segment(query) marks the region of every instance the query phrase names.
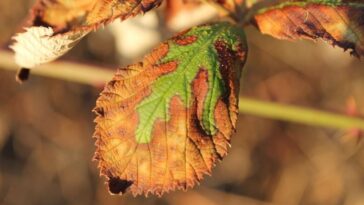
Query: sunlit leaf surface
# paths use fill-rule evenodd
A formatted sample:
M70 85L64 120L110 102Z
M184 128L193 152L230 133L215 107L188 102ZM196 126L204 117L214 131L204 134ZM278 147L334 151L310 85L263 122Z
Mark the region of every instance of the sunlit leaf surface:
M185 189L192 187L202 179L205 174L209 174L216 161L227 154L230 138L235 128L238 111L238 102L239 80L241 70L246 58L246 47L244 31L227 23L216 23L192 28L161 44L156 48L139 63L118 70L113 80L108 83L98 100L95 110L98 116L95 121L97 124L94 136L97 138L97 151L95 157L99 162L101 173L107 177L111 193L119 194L130 190L134 195L151 193L159 195L174 189Z

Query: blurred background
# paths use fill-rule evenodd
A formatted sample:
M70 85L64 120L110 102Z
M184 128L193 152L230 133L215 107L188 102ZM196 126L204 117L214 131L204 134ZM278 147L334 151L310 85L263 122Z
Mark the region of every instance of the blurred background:
M92 109L103 86L97 85L91 86L32 75L29 81L21 85L14 81L15 73L0 68L0 205L91 205L112 204L179 205L191 204L208 205L266 205L364 205L364 148L358 132L313 127L265 119L240 114L237 133L233 136L230 154L215 168L211 177L206 177L200 186L186 192L179 191L164 195L162 198L153 197L111 196L108 192L103 178L99 177L96 163L91 160L95 149L92 135L94 128ZM319 41L315 43L306 41L294 42L281 41L262 35L253 27L246 28L250 49L245 75L242 79L241 95L264 100L303 106L341 113L356 113L360 115L364 113L364 69L363 62L336 48ZM158 10L122 23L118 21L86 37L68 54L59 60L82 62L114 69L137 61L160 41L169 37L175 32L192 25L207 21L217 16L213 7L192 4L180 6L181 0L174 0L175 4L169 7L167 13L164 5ZM33 2L29 0L0 0L0 34L1 52L6 52L12 34L18 30Z

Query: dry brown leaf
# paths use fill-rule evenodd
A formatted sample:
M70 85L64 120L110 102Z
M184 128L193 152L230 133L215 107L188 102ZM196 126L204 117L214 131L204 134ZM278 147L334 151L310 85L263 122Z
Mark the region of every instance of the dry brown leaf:
M349 49L354 56L364 56L364 4L362 1L352 0L310 0L308 1L289 1L270 8L265 9L255 16L255 22L262 33L271 35L280 39L316 39L320 38L330 42L332 45L336 45L343 48L345 50Z
M160 4L162 0L127 0L123 1L117 0L79 0L75 1L63 0L38 0L30 12L29 18L25 28L25 32L17 34L14 38L15 42L11 47L15 52L15 58L18 65L22 67L32 68L40 64L52 61L66 53L70 49L84 36L88 34L89 32L118 18L123 20L129 17L146 12Z

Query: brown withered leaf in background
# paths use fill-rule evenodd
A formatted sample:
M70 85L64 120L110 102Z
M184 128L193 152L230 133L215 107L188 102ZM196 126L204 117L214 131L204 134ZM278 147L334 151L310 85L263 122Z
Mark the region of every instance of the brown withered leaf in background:
M234 132L238 113L239 80L242 68L246 59L247 50L244 31L240 28L226 23L218 23L195 27L161 44L148 55L139 63L118 70L112 81L107 84L96 103L95 113L97 114L95 135L97 150L94 158L99 161L100 172L107 178L110 192L114 194L123 194L129 190L135 195L146 194L152 194L161 195L172 190L192 187L201 180L205 174L209 174L216 161L226 156L231 136Z
M63 55L69 50L83 37L93 30L118 18L123 20L141 13L144 13L157 6L163 1L161 0L127 0L123 1L117 0L79 0L75 1L63 0L38 0L31 10L28 21L25 27L25 32L17 34L14 38L15 42L11 47L15 52L15 58L20 67L32 68L40 64L49 62Z
M157 6L163 1L161 0L126 0L122 1L118 0L79 0L75 1L63 0L56 0L52 1L46 0L38 0L31 11L27 27L38 26L51 27L55 34L78 30L88 30L97 28L99 26L118 18L124 19L142 13L144 13Z
M292 1L280 4L276 6L262 10L254 19L257 26L262 33L270 35L279 39L316 39L320 38L330 42L333 46L337 45L345 50L349 49L354 56L364 56L364 3L361 1L349 0L337 1L324 0L322 1L310 0L308 1Z

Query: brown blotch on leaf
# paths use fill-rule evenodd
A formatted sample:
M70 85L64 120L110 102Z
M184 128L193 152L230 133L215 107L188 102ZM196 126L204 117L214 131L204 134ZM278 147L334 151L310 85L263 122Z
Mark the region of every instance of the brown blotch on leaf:
M132 181L124 180L121 179L117 177L113 177L108 180L109 191L113 194L124 194L133 183Z
M203 113L205 100L208 93L209 87L208 80L209 82L208 76L208 72L206 69L200 68L199 72L198 73L193 81L192 86L193 95L195 96L196 104L196 117L195 122L197 126L196 127L196 128L201 131L199 132L206 133L201 123L202 123Z
M161 43L157 48L153 49L153 50L150 54L146 55L141 65L144 67L150 66L151 65L155 65L159 60L163 58L168 54L169 50L169 45L166 43Z
M192 44L197 41L198 37L197 39L197 36L177 36L174 38L174 42L179 45L183 46Z
M232 70L232 68L237 67L242 68L246 58L246 52L243 52L243 45L239 44L237 47L237 51L232 50L225 42L221 41L217 41L215 44L215 48L218 54L219 62L219 67L225 86L229 88L222 97L222 100L227 104L231 104L237 101L236 97L239 93L239 87L235 86L235 85L239 84L240 74L241 74L241 70ZM230 119L232 120L231 124L234 125L233 121L236 121L237 117L238 109L237 111L237 106L232 106L229 111ZM239 76L237 79L236 76Z
M231 74L230 70L236 58L236 53L231 49L222 41L217 41L215 44L215 48L218 54L219 61L219 65L220 71L224 80L226 86L228 86L231 78ZM227 92L225 96L229 96L231 94Z

